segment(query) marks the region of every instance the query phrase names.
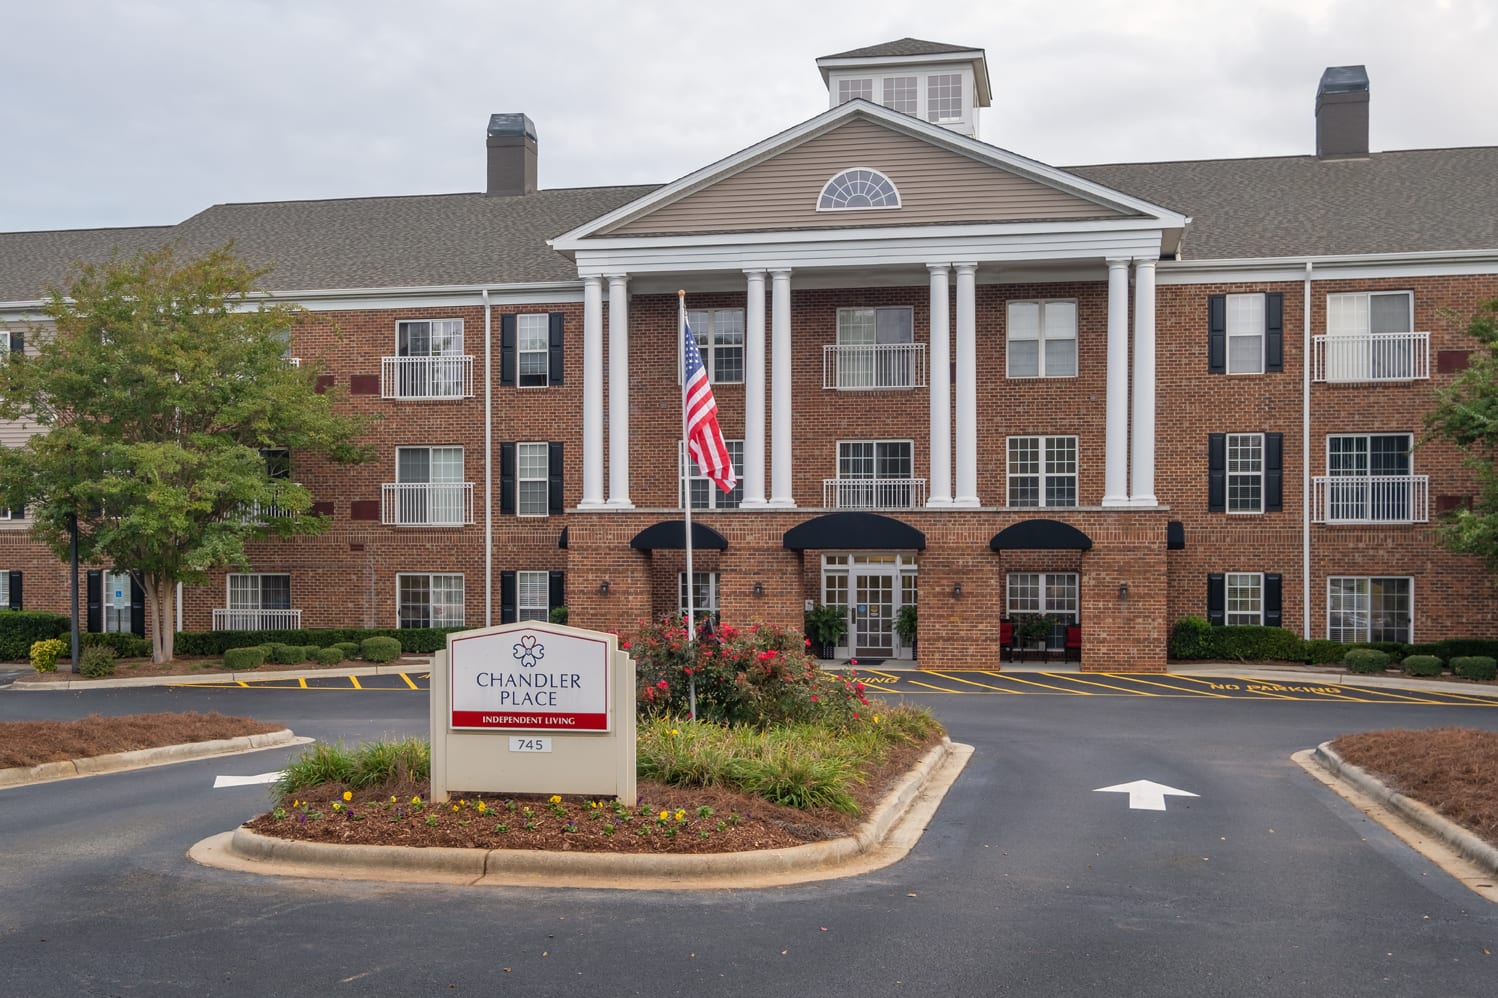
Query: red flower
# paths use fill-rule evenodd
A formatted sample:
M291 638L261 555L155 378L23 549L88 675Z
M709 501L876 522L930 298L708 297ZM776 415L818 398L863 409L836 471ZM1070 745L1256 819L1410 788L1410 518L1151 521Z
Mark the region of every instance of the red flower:
M691 667L684 667L683 671L685 675L690 676L694 673Z
M669 684L664 680L660 680L656 685L657 689L665 690L669 689Z
M627 650L631 649L631 643L627 641L623 641L621 644L622 649Z
M809 638L805 640L805 647L809 648L813 645Z
M811 702L818 702L819 698L816 694L812 694L810 698Z

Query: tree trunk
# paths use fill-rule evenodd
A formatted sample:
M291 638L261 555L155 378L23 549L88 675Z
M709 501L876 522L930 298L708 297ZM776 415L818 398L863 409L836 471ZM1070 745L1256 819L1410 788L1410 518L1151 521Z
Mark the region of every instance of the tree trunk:
M173 660L175 632L172 619L172 595L175 585L174 580L152 576L142 578L142 587L145 593L147 625L151 633L152 659L156 664Z

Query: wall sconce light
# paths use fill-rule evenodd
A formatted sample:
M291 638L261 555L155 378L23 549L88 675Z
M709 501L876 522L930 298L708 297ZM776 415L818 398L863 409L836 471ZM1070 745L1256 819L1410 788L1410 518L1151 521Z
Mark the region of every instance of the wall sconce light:
M1120 582L1118 589L1119 602L1126 602L1129 594L1129 584L1126 582Z
M758 581L753 584L752 592L755 597L762 597L764 594L764 587L763 583Z
M954 582L952 589L952 596L955 598L960 598L962 594L962 587L960 582Z
M607 579L600 583L598 591L600 596L608 596L610 589L610 583Z

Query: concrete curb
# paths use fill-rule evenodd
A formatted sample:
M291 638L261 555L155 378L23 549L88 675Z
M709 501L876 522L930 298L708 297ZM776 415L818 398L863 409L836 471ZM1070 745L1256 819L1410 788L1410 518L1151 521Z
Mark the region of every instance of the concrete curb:
M518 886L625 888L737 888L779 885L845 876L890 864L907 853L974 750L945 738L887 795L855 834L828 841L755 852L680 855L601 853L353 846L276 839L242 827L201 841L188 852L191 859L204 865L246 872L292 876ZM921 818L913 833L902 828L903 819Z
M1312 757L1319 765L1338 778L1350 784L1366 796L1394 812L1426 834L1443 842L1460 855L1483 868L1491 876L1498 876L1498 849L1438 813L1428 806L1393 790L1372 774L1343 760L1327 742L1323 742L1312 752Z
M409 658L388 664L322 668L315 670L284 670L272 672L253 670L207 674L197 674L44 681L24 678L16 679L8 688L19 691L76 691L109 688L122 688L176 685L208 685L249 681L275 681L322 677L388 675L430 669L431 657L413 661Z
M275 732L144 749L64 761L43 763L36 766L0 769L0 789L12 787L150 767L203 758L241 753L306 742L312 739L297 737L289 728Z

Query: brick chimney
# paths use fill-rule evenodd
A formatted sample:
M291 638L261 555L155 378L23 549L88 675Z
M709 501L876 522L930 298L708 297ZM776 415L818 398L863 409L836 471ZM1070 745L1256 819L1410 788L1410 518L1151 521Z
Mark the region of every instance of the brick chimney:
M524 113L500 113L491 115L487 130L487 177L486 194L493 196L512 196L533 193L537 190L537 137L534 124Z
M1369 154L1369 112L1370 92L1369 81L1365 65L1329 67L1323 72L1317 91L1315 109L1316 125L1316 154L1318 159L1366 158Z

